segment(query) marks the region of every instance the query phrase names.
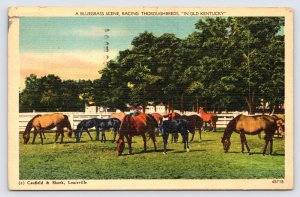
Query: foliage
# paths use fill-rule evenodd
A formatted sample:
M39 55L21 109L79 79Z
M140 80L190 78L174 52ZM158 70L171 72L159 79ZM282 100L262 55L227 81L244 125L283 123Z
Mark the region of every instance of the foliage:
M27 77L25 82L26 84L25 88L20 94L20 112L30 112L34 110L38 112L59 111L84 111L84 103L88 102L89 99L92 99L93 82L89 80L86 81L82 80L77 81L71 80L62 81L58 76L53 75L49 75L39 78L33 74Z

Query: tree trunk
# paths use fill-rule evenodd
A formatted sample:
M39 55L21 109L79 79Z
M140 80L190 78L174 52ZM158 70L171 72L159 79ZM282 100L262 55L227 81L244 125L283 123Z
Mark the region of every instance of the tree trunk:
M255 91L253 90L252 94L248 99L247 97L246 102L248 106L248 114L252 115L255 114Z
M155 104L154 106L154 111L156 112L157 111L156 106Z
M174 110L174 98L173 100L172 98L171 103L172 108L171 109L173 114Z
M181 96L181 113L185 112L184 111L183 106L184 97L183 99L183 93Z
M199 108L198 99L198 97L196 97L195 102L196 106L196 110L195 111L197 112Z
M143 105L142 108L144 114L146 111L146 106Z

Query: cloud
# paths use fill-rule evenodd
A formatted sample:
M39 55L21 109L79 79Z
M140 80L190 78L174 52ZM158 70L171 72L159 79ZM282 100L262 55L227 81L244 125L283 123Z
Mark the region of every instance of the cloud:
M21 53L20 58L21 70L20 68L21 82L21 89L25 88L24 87L25 78L31 74L35 74L40 77L45 75L52 74L58 75L62 80L71 79L75 80L82 79L96 79L100 77L98 71L104 68L104 55L103 51L94 50L92 51L81 51L63 52L47 53L29 52ZM117 55L117 51L110 51L108 54L110 59L114 59Z

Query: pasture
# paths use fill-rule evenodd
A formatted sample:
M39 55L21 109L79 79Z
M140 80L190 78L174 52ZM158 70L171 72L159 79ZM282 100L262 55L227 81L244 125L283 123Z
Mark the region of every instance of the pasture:
M199 140L199 135L197 131L194 142L190 143L190 152L185 152L181 143L182 137L179 138L179 143L171 144L169 136L168 152L165 156L162 152L163 148L163 141L161 136L157 138L157 142L158 152L153 152L153 144L151 140L147 140L147 152L143 152L143 145L142 138L138 136L133 138L133 154L129 156L127 142L123 156L117 156L116 145L109 140L113 138L113 133L106 132L108 142L102 143L99 141L91 141L88 135L84 131L81 143L76 143L74 138L69 138L65 135L63 144L54 144L54 133L45 133L46 137L44 141L44 145L40 145L40 140L38 137L35 144L23 144L22 134L20 134L20 179L95 179L232 179L249 179L253 178L262 179L267 178L276 179L284 177L284 140L280 139L274 138L274 145L273 156L268 155L264 156L261 154L263 149L264 143L264 139L258 139L258 136L246 136L250 148L253 155L242 154L239 135L233 133L231 140L232 144L228 154L224 154L221 139L223 132L219 131L214 133L208 132L202 132L202 140ZM94 140L95 138L95 132L91 132ZM31 135L30 143L33 140Z

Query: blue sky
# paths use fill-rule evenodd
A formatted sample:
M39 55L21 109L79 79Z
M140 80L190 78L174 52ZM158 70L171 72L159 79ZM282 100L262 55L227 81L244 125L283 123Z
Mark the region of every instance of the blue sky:
M110 28L109 36L110 50L122 50L131 47L130 43L134 37L146 30L152 32L156 35L160 35L164 33L175 33L178 37L183 38L195 30L194 25L201 17L22 17L20 24L20 52L56 52L63 51L86 50L102 50L104 41L104 28Z

